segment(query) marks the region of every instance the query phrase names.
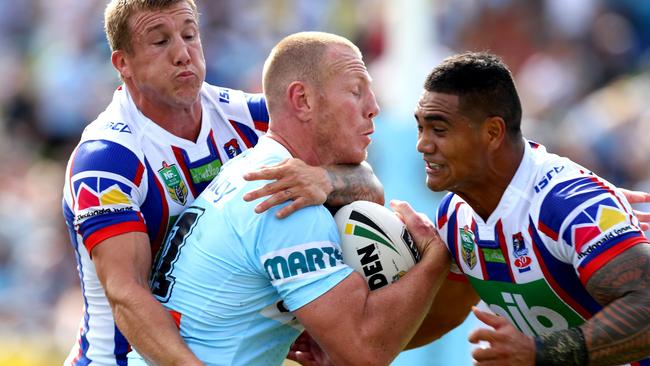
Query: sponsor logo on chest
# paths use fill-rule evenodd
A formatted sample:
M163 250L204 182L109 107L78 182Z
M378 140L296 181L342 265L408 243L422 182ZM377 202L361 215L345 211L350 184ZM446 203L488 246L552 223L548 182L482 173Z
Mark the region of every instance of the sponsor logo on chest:
M581 316L555 293L543 278L531 282L519 284L506 283L498 281L484 281L473 277L469 277L470 282L482 299L494 313L502 316L524 333L531 336L544 334L577 326L585 322Z

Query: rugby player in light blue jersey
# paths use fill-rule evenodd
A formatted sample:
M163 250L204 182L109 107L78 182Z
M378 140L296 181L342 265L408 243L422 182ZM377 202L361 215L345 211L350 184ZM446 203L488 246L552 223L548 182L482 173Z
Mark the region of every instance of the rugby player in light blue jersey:
M254 212L256 201L244 202L245 193L263 186L264 181L247 181L242 177L247 173L292 157L299 158L311 165L358 164L364 161L374 128L373 119L379 111L359 49L345 38L326 33L306 32L288 36L275 47L266 62L264 72L264 89L271 119L268 132L256 146L226 164L220 174L179 218L157 260L151 283L154 293L175 318L181 335L193 352L207 365L280 365L292 344L304 327L338 365L388 364L402 349L414 334L431 304L438 286L447 273L450 258L440 239L425 242L419 238L435 235L434 226L426 224L406 203L393 203L393 207L402 215L422 254L422 260L397 283L371 293L362 277L341 261L340 239L332 216L324 206L306 207L284 219L277 219L278 206L260 214ZM128 365L145 364L143 359L133 352Z

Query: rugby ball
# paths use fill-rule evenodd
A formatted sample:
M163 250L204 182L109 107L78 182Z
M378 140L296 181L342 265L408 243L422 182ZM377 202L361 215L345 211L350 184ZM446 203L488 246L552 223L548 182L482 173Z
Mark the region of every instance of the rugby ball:
M366 280L370 290L375 290L394 282L400 278L419 261L420 255L410 234L403 223L393 211L381 205L367 201L355 201L339 209L334 217L340 236L343 262L350 266L362 275Z

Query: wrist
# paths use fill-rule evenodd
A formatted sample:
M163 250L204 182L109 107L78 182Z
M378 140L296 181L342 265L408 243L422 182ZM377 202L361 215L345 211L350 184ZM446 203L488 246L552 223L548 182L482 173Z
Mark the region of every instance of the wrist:
M318 168L323 170L323 177L322 181L325 182L325 193L328 198L331 194L335 192L336 187L335 186L336 179L337 177L335 173L326 167L318 167Z
M581 329L576 327L539 336L534 337L535 345L535 366L586 366L588 363L588 354L584 337Z

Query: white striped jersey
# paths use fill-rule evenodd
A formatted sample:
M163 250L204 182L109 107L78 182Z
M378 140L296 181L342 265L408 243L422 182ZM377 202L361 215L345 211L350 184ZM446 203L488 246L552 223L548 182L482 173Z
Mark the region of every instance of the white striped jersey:
M257 143L257 138L266 131L269 119L263 96L214 86L204 83L201 89L202 113L201 129L196 142L183 139L170 133L146 117L138 110L125 87L116 89L112 102L85 130L68 163L63 194L63 210L76 256L84 303L84 309L77 340L64 365L126 365L129 345L115 325L110 307L89 254L94 246L106 239L127 232L146 232L150 239L153 258L179 214L188 207L218 173L225 162Z
M585 285L594 272L631 246L648 242L639 228L639 223L623 195L609 183L566 158L548 153L543 146L527 141L522 162L495 210L485 222L462 198L450 193L444 197L438 209L436 225L453 258L452 272L463 273L483 300L493 312L504 317L526 334L537 335L580 325L603 308L585 289Z

